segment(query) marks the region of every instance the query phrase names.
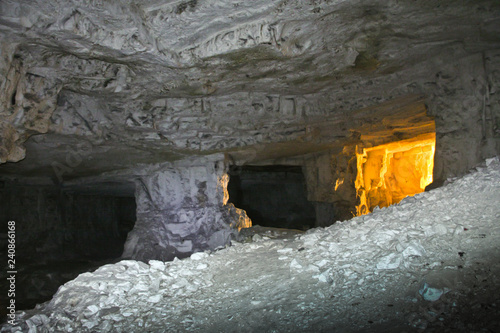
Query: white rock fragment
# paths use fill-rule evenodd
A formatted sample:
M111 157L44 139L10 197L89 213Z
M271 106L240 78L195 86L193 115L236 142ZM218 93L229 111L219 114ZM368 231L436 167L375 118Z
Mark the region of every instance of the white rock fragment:
M324 265L328 264L328 261L324 259L323 259L320 261L315 263L316 266L321 267L326 266Z
M99 307L98 307L95 305L89 305L84 312L84 316L89 317L93 315L99 311Z
M98 324L97 321L93 320L90 320L86 321L82 321L82 326L88 328L88 329L92 329L94 327Z
M311 265L313 264L309 265L308 265L306 269L306 271L314 272L318 272L321 270L317 267L319 266Z
M149 289L149 285L144 281L139 281L139 282L135 284L132 288L133 289L130 289L129 293L132 294L139 292L147 291Z
M46 315L42 314L37 314L39 315L35 315L28 320L31 320L35 325L39 326L46 325L49 323L49 319Z
M262 236L261 236L257 234L256 234L252 236L252 241L255 242L261 241L263 239Z
M247 251L248 253L248 250L255 250L263 247L263 246L258 244L252 243L250 244L248 244Z
M436 301L443 295L445 291L442 289L434 288L430 287L427 283L423 283L425 284L419 289L419 293L426 301L430 301L432 302Z
M208 257L208 254L204 252L198 252L194 253L189 257L193 260L201 260Z
M421 244L417 242L413 242L409 244L409 245L402 253L404 257L406 257L415 256L420 257L425 255L425 250Z
M328 283L332 281L331 277L329 275L329 271L325 271L320 274L314 275L313 277L321 282L326 283Z
M109 320L105 320L98 328L99 328L98 332L111 332L111 331L113 328L113 326Z
M399 243L398 243L395 248L396 248L396 251L399 252L403 252L405 250L405 246L403 244Z
M290 268L294 270L302 270L302 268L303 268L301 264L300 265L296 259L293 259L290 264Z
M165 270L165 263L160 261L155 260L151 260L150 259L149 264L151 268L156 270L163 271Z
M123 260L118 263L119 264L126 267L128 270L140 272L148 272L149 270L149 266L143 262L131 260Z
M152 303L157 303L162 299L162 295L160 294L161 295L156 295L152 296L147 299L147 302Z
M461 234L464 232L464 226L462 225L457 225L454 230L453 233L454 236Z
M197 268L195 269L199 270L203 270L207 268L208 266L208 265L204 263L201 263L195 267Z
M175 283L171 285L171 288L176 289L182 288L190 285L187 279L183 278L178 278Z
M37 330L37 326L33 323L31 319L28 319L26 322L26 323L28 327L28 333L35 333L39 332Z
M381 258L377 264L377 269L382 270L389 270L398 268L400 266L402 259L400 254L399 254L392 253L388 255Z
M438 224L433 227L433 229L434 233L438 235L444 235L448 233L448 230L446 226L442 224Z
M313 275L313 279L316 279L321 282L326 283L332 283L333 280L330 275L331 268L330 268L325 271L319 274L315 275Z
M491 164L492 164L496 162L498 162L499 158L497 157L492 157L494 158L490 158L486 159L485 163L488 168Z

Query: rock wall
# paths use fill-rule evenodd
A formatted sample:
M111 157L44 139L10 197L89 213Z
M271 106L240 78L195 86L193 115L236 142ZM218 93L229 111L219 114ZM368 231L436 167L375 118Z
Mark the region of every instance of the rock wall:
M316 226L321 227L328 226L339 220L346 220L352 218L355 214L355 207L357 200L356 195L355 182L357 173L356 168L356 157L354 147L347 147L341 152L332 152L313 155L305 161L305 171L308 194L308 200L314 202L316 213Z
M38 262L45 262L76 259L89 259L116 258L120 256L127 233L131 230L135 221L135 203L132 198L101 195L78 194L64 191L50 186L28 186L15 184L7 182L0 190L0 221L4 227L7 221L16 221L16 227L17 251L20 259Z
M232 237L236 237L238 228L252 225L244 211L237 209L231 204L227 204L227 175L224 169L224 164L219 162L201 161L206 163L201 165L185 166L172 165L151 166L142 170L143 174L136 181L137 220L134 229L129 233L122 257L145 261L152 259L167 261L176 257L181 258L186 257L195 252L209 249L213 250L228 245Z
M14 55L16 44L8 45L1 43L2 56L0 60L0 74L3 78L0 82L0 163L21 161L25 156L24 142L32 135L39 133L47 133L52 113L56 109L57 96L62 86L61 82L55 79L46 78L39 73L30 72L23 64L23 60Z
M413 140L400 141L370 148L365 148L356 154L357 160L357 170L356 187L359 200L356 209L356 215L363 215L373 211L375 207L383 208L399 202L407 196L412 196L425 190L426 186L432 183L435 145L435 133L430 134Z
M482 131L484 138L483 143L483 149L482 153L483 157L487 157L495 155L500 155L500 50L492 50L484 53L484 65L487 85L485 85L484 106L481 119Z
M500 97L498 93L500 72L500 50L474 54L456 61L451 61L442 57L435 72L435 77L420 81L416 81L410 85L413 92L418 91L428 96L427 105L430 115L434 117L436 124L436 148L434 178L437 183L441 183L448 178L461 176L486 158L500 154Z

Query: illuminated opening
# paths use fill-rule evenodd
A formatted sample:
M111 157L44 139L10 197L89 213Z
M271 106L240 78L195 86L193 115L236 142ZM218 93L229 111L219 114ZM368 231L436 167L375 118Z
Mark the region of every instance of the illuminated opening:
M357 216L372 212L375 207L385 207L399 202L404 198L424 191L426 186L432 182L434 161L435 143L435 132L415 139L400 141L369 148L363 148L361 153L356 153L357 161L357 176L355 184L359 204L355 207Z

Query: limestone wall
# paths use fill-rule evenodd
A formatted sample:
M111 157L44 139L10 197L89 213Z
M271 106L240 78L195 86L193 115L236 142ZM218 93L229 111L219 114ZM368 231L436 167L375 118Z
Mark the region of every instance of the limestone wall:
M493 156L500 153L500 133L499 129L500 115L499 107L500 97L497 91L499 84L500 58L500 51L490 51L483 53L478 53L460 60L448 62L444 56L442 60L442 67L435 74L435 79L425 82L418 82L418 89L427 94L429 114L435 117L436 125L436 135L435 179L442 182L448 178L462 175L486 158Z
M45 262L74 259L87 259L116 258L120 256L127 233L132 227L135 221L135 206L133 198L69 193L50 186L28 186L10 183L6 183L0 190L0 222L4 226L11 220L16 222L17 251L21 259Z
M171 260L175 257L181 258L186 257L194 252L223 247L230 243L231 237L235 237L239 227L251 225L244 211L237 209L231 204L227 204L227 178L223 162L203 160L204 165L179 166L174 164L151 166L142 170L142 175L136 181L137 220L134 229L129 233L123 254L123 258L131 258L144 261L152 259L163 260Z
M23 60L15 56L16 44L1 43L2 57L0 57L0 99L0 163L21 161L25 156L24 142L33 134L44 133L48 131L51 116L56 107L57 96L62 86L60 81L46 78L31 72L23 65Z

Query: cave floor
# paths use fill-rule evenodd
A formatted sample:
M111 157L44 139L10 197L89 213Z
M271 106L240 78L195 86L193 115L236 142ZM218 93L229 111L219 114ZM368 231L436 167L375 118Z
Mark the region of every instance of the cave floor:
M469 174L442 187L404 199L399 204L323 228L312 229L306 232L272 230L255 228L232 246L215 252L197 253L187 259L168 262L151 261L147 264L129 260L103 266L91 273L85 273L61 287L51 301L39 305L34 310L17 312L18 326L4 325L1 332L29 331L35 332L342 332L498 332L500 328L500 167L499 159L492 159Z

